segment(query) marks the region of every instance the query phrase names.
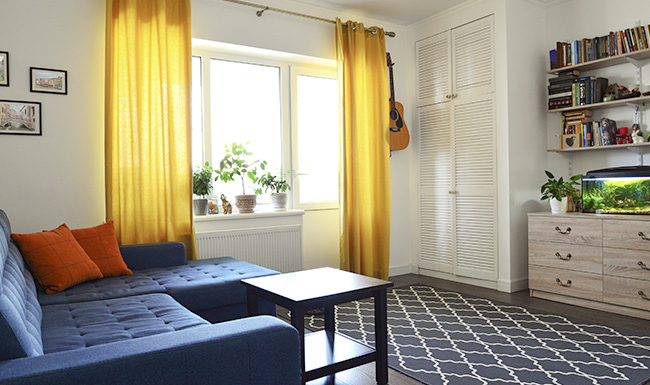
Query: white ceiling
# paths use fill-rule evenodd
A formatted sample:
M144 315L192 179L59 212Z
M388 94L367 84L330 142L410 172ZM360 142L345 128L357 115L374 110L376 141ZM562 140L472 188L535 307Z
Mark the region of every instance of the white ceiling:
M346 12L362 16L403 26L409 25L462 3L467 0L292 0L297 2L321 7L341 12ZM527 0L541 5L548 5L562 0Z

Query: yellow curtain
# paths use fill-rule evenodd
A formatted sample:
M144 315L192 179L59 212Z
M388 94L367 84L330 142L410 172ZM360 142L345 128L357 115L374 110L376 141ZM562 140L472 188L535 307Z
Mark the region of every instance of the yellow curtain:
M106 194L107 220L114 220L116 235L120 244L172 241L181 241L187 245L188 258L196 258L196 246L192 216L190 112L191 62L191 19L190 0L107 0L106 41L106 131L105 135L106 157Z
M341 96L342 113L340 202L341 220L341 268L353 272L384 279L388 278L390 246L390 176L389 97L384 30L377 28L375 34L365 30L363 24L349 21L344 26L338 18L336 24L336 39L339 87Z

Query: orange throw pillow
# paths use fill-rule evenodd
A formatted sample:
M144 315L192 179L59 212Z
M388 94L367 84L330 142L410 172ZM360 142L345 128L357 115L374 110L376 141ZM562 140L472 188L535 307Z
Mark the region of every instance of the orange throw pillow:
M71 230L74 237L81 246L100 269L104 277L126 275L132 274L132 272L126 265L121 255L118 243L115 236L113 221L95 227Z
M56 229L39 233L25 234L11 234L12 239L17 243L24 258L39 283L47 294L59 292L77 284L90 280L102 278L101 271L75 239L67 225L63 224Z

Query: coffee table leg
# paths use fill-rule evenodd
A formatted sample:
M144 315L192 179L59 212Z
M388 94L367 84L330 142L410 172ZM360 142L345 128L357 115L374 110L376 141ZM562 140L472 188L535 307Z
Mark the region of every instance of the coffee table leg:
M302 384L305 384L305 357L304 318L304 311L302 310L291 309L291 322L292 326L298 330L300 338L301 360L301 366Z
M258 297L254 291L249 287L247 286L246 291L247 289L247 308L248 316L254 316L259 315L258 303L259 301Z
M374 297L375 301L375 325L376 347L376 380L378 385L384 385L388 384L388 364L387 333L387 299L386 290L383 289L378 291Z

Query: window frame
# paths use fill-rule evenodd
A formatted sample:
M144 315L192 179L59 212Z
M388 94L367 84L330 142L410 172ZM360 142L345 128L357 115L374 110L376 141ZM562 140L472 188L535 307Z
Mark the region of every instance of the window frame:
M250 64L278 67L280 71L281 139L282 169L286 171L292 170L289 180L291 187L288 196L287 208L310 210L338 209L340 202L328 202L299 204L298 171L292 166L298 163L297 118L294 114L297 110L296 83L297 75L302 75L337 78L336 61L299 55L222 43L204 41L199 39L193 39L192 57L199 57L201 64L201 93L202 133L203 139L202 162L212 159L212 118L210 109L211 103L211 91L210 60L215 59ZM270 210L270 204L261 204L260 211ZM273 172L276 170L267 170Z
M300 75L317 77L322 78L337 79L337 69L320 67L308 66L298 64L296 65L290 65L291 89L290 101L291 103L291 132L292 148L298 149L298 137L299 133L298 116L297 77ZM294 203L294 207L306 210L315 210L338 209L339 205L339 198L335 201L323 202L300 203L300 188L299 177L301 173L299 162L299 151L293 151L291 164L295 167L292 170L292 187ZM339 142L338 149L340 152L340 114L339 112L338 122ZM340 167L337 162L337 169Z

